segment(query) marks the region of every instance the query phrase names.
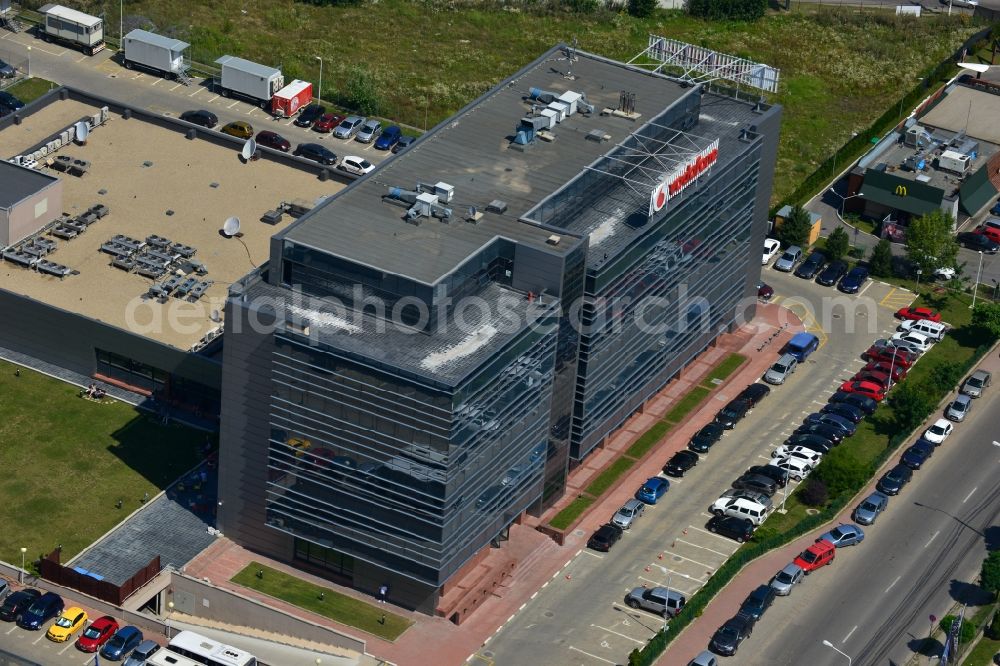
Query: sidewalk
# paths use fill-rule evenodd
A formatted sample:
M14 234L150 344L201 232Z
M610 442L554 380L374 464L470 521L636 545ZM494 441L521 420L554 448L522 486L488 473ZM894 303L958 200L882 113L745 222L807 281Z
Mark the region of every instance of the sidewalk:
M709 604L698 619L687 627L669 646L657 662L662 666L686 664L700 652L705 650L715 630L733 615L747 595L761 584L766 582L803 550L814 542L816 537L840 523L853 523L851 515L857 500L848 503L842 512L827 524L779 549L772 551L747 565ZM1000 374L1000 361L995 348L976 367ZM874 477L856 497L861 498L872 492L880 474L876 473ZM938 663L936 658L923 657L919 661L920 666L927 666ZM938 418L939 412L935 411L920 428L925 427ZM896 458L892 457L884 464L883 469L896 464Z
M786 340L803 328L795 315L774 304L758 306L758 317L738 331L719 336L716 344L695 359L679 376L647 403L643 412L632 416L601 450L596 451L570 477L564 497L540 518L527 516L521 525L511 525L510 540L502 548L516 550L522 555L512 577L474 611L460 627L443 618L409 612L394 606L389 610L412 619L415 623L394 642L382 640L259 594L229 582L230 578L254 560L314 583L337 588L340 592L371 603L369 596L251 552L223 538L184 567L187 575L208 579L213 583L309 620L367 640L367 653L402 666L427 664L428 649L433 646L434 662L443 665L463 664L550 579L557 574L585 545L588 534L630 497L637 484L660 471L663 461L682 448L700 427L712 419L719 407L764 373ZM666 414L681 396L704 379L719 361L735 351L749 359L681 424L674 428L649 458L620 480L616 488L594 505L561 546L533 529L553 516L576 496L576 490L582 487L620 451L631 445L651 424Z

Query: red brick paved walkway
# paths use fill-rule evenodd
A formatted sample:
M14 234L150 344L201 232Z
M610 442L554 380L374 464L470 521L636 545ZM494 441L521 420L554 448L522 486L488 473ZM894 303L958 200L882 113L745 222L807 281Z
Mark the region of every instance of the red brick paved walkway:
M653 455L623 478L616 489L594 505L562 547L547 539L538 540L538 546L518 566L511 582L497 595L492 596L459 627L445 619L413 613L392 606L391 611L413 618L415 624L393 643L366 635L355 629L305 612L228 582L231 577L254 560L318 584L329 586L365 601L372 601L368 596L247 551L223 537L184 568L188 575L208 579L214 584L260 600L291 613L349 634L363 636L368 642L368 653L403 666L423 666L429 662L444 666L463 664L514 614L585 545L586 536L629 497L638 483L658 473L665 459L684 447L695 431L713 418L719 406L762 375L786 340L802 329L801 322L792 314L776 305L759 306L757 318L736 332L720 336L716 344L696 359L684 372L647 403L643 413L633 416L609 441L604 450L594 452L569 478L567 495L540 519L547 520L576 496L573 490L583 487L597 471L642 434L653 423L667 413L676 400L701 381L715 365L733 351L750 358L705 403L667 436ZM538 537L533 529L540 521L529 517L524 524L511 527L510 541Z

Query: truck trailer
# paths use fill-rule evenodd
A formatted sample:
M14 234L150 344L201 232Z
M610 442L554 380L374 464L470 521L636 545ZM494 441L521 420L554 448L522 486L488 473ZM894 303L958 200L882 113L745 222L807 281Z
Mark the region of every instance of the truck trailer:
M271 112L273 116L281 118L290 118L308 105L312 100L312 83L306 81L294 80L276 93L272 99Z
M216 84L216 92L225 97L236 95L244 97L259 105L263 109L268 109L275 94L284 87L284 79L280 69L269 67L230 55L225 55L214 61L221 67L221 75Z
M43 16L43 21L38 27L39 34L44 41L58 42L81 50L85 53L92 56L105 48L102 19L82 12L59 5L48 4L41 7L39 11Z
M123 59L124 65L127 69L132 69L137 65L156 72L169 79L175 78L185 80L187 67L184 55L184 51L189 48L189 44L180 40L163 36L140 29L134 29L125 36L123 47L124 51Z

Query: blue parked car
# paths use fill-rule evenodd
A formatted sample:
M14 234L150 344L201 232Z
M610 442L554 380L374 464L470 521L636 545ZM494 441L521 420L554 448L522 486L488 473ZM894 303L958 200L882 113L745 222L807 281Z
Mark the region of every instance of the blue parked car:
M47 592L31 604L23 614L17 618L17 625L24 629L33 630L38 630L49 620L58 616L64 609L64 603L60 596L52 592Z
M101 656L105 657L111 660L117 661L122 659L135 649L143 640L143 634L136 626L125 626L117 631L103 647L100 652Z
M396 126L389 126L383 130L374 143L376 149L383 150L389 150L393 148L399 140L402 135L401 127Z
M841 279L838 289L844 293L851 294L857 293L868 279L869 275L868 269L860 266L852 269Z
M669 488L669 481L661 477L652 477L645 482L636 493L635 498L647 504L656 504L659 498L663 496Z

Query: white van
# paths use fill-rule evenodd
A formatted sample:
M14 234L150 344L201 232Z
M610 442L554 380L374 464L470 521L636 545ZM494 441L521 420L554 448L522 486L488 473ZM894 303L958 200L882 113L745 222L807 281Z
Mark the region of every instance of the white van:
M945 324L924 320L908 320L903 322L899 325L898 330L908 332L919 333L933 340L938 341L942 340L946 332L947 328Z
M769 499L767 504L740 497L734 498L722 497L710 507L710 512L718 516L732 516L742 518L750 521L756 526L760 526L770 514L773 509Z

